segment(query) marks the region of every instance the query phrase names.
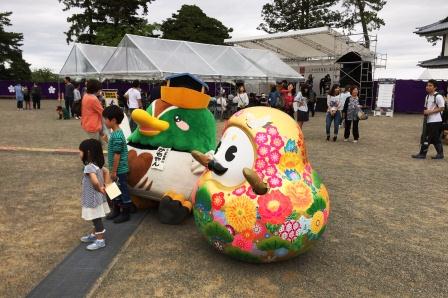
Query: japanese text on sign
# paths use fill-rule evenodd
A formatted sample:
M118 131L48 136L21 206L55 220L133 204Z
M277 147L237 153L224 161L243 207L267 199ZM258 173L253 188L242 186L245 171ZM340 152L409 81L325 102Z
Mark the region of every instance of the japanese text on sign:
M168 154L171 149L170 148L158 147L156 151L153 156L153 161L151 167L152 168L157 169L155 170L163 171L164 169L167 157Z

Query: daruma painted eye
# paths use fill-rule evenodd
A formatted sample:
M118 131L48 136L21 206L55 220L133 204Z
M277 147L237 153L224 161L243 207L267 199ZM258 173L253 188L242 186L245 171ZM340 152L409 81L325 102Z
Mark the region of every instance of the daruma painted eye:
M246 180L243 175L243 170L245 167L250 168L253 166L255 153L251 142L247 134L239 128L235 127L229 127L224 134L220 142L214 155L214 160L228 170L222 175L217 175L213 173L217 181L226 186L234 186L242 183Z
M232 145L234 146L230 146L227 150L225 154L225 157L226 161L230 162L234 160L235 158L235 153L238 151L236 146Z

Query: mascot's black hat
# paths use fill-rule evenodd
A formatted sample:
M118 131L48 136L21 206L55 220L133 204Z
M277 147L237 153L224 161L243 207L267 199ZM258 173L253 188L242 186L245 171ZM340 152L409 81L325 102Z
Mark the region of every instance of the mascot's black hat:
M181 108L190 109L200 109L207 108L211 97L205 93L208 91L208 85L198 78L188 73L184 73L182 74L178 74L166 77L167 85L161 87L161 99L170 104Z

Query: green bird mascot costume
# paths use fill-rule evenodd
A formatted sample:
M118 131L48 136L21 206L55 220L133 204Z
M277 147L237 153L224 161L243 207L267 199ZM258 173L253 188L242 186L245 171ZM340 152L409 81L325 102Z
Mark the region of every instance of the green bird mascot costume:
M129 162L130 169L128 183L134 200L150 199L160 202L158 207L159 219L162 223L171 224L179 224L188 216L192 208L191 195L198 178L206 168L193 159L190 153L195 150L205 154L213 152L216 146L216 127L214 117L208 109L210 98L207 94L208 86L202 81L190 74L178 74L166 78L167 84L161 87L160 98L153 101L146 111L140 109L134 110L131 117L139 125L128 138ZM130 133L130 129L123 127L123 131ZM126 121L122 123L127 126Z

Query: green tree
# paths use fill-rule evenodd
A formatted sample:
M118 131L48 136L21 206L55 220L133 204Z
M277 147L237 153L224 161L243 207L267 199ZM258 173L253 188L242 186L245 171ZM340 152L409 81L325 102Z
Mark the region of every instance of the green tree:
M331 26L339 22L341 18L340 13L330 9L340 0L274 0L270 3L268 3L263 6L261 14L263 21L258 27L257 29L265 31L269 33L281 32L319 27L328 25Z
M5 27L11 26L10 17L13 12L0 12L0 79L21 80L27 80L30 78L31 72L29 68L30 64L25 61L22 56L22 50L19 48L22 46L23 34L19 33L5 31Z
M57 0L64 4L64 11L73 9L78 12L67 18L67 22L71 23L69 30L65 33L67 44L73 41L82 43L103 45L116 46L123 36L128 33L148 36L152 34L152 29L154 25L148 24L145 18L149 11L148 5L155 0Z
M161 31L164 33L162 37L166 39L181 40L220 45L224 44L224 40L230 37L229 33L233 32L233 28L228 28L216 19L209 17L196 5L182 5L182 8L161 24Z
M36 69L32 70L31 79L34 82L40 82L38 83L47 82L53 82L58 81L58 75L53 73L51 69L47 68L39 68L41 69Z
M386 0L343 0L342 5L345 9L345 12L343 14L345 17L340 24L343 28L348 29L350 33L358 23L362 28L364 39L364 44L366 48L370 48L370 39L369 34L371 31L378 30L380 27L385 25L385 21L378 16L378 12L382 10L384 6L387 2Z

